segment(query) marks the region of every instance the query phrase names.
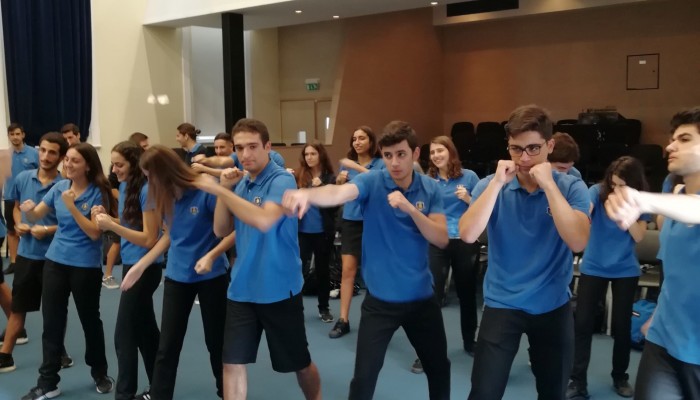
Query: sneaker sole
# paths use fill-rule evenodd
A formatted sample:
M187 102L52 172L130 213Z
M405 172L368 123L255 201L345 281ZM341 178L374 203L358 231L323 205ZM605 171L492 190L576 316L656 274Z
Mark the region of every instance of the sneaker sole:
M38 400L51 399L57 397L61 394L61 392L59 388L56 388L55 390L45 393L44 395L39 397L36 399L34 400Z
M23 345L28 343L29 341L28 337L21 337L16 339L16 345Z
M14 365L0 368L0 373L4 373L11 372L15 370L16 370L16 365L12 364Z

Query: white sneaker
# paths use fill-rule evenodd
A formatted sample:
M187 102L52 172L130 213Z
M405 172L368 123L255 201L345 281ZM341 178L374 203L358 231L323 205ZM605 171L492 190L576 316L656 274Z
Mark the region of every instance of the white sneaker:
M113 276L109 276L102 279L102 284L105 288L110 289L116 289L120 287L116 280Z

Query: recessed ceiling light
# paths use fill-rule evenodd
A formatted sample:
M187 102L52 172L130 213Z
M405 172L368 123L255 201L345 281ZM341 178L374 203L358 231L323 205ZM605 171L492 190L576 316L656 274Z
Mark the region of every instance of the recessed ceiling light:
M341 17L339 15L335 15L334 14L333 19L338 19Z
M434 6L438 5L438 2L437 1L433 1L429 3L431 4L430 5Z
M302 10L295 10L296 15L297 14L301 14L302 12Z

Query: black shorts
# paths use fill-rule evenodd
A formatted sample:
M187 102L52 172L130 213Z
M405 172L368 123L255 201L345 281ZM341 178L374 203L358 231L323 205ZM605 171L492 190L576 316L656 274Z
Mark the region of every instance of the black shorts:
M15 223L13 213L15 202L14 200L4 200L4 216L7 230L8 234L14 233L15 229Z
M224 335L223 360L224 364L246 364L255 363L261 335L264 329L268 345L273 369L278 372L295 372L310 366L311 360L305 330L302 298L301 293L277 303L263 304L251 303L228 300Z
M43 271L45 260L35 260L26 258L18 255L15 264L15 273L12 291L12 304L11 308L12 312L21 313L36 311L40 309L42 293Z
M358 262L361 260L362 250L363 221L356 221L343 219L342 222L341 247L341 255L352 255L357 258Z

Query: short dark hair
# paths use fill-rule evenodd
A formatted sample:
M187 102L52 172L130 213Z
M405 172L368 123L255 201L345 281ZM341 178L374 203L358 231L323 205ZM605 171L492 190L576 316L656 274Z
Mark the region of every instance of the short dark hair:
M407 122L396 120L391 122L384 127L382 135L378 142L380 148L382 148L398 144L405 140L406 140L411 150L414 151L418 146L418 139L415 131Z
M69 147L68 143L61 133L55 132L48 132L43 135L40 139L39 144L44 141L55 144L59 144L59 153L61 157L65 156Z
M672 134L682 125L694 125L700 133L700 105L692 108L680 111L673 116L670 122L670 133Z
M80 133L79 127L76 124L72 123L66 123L61 129L61 133L73 132L75 135L79 135Z
M534 104L517 107L510 115L506 126L506 130L508 137L514 137L522 133L532 131L540 133L543 138L548 141L552 138L553 128L553 122L547 110Z
M20 129L23 133L24 131L23 126L19 123L14 122L9 125L7 129L8 134L17 129Z
M241 132L256 133L260 135L261 141L264 146L270 141L268 130L266 126L263 122L256 119L248 118L243 118L238 120L231 130L231 136L233 137L237 133Z
M220 132L215 136L214 140L225 140L231 142L233 142L232 136L229 134L225 132Z
M148 136L140 132L134 132L129 136L128 140L133 143L137 145L139 145L144 141L149 139Z
M194 125L186 122L181 124L177 127L178 132L189 137L194 141L196 141L197 135L198 135L202 132L198 129L196 129Z
M579 146L571 136L567 133L557 132L552 137L555 143L553 151L549 154L548 159L549 162L562 162L560 163L578 162L580 157Z

